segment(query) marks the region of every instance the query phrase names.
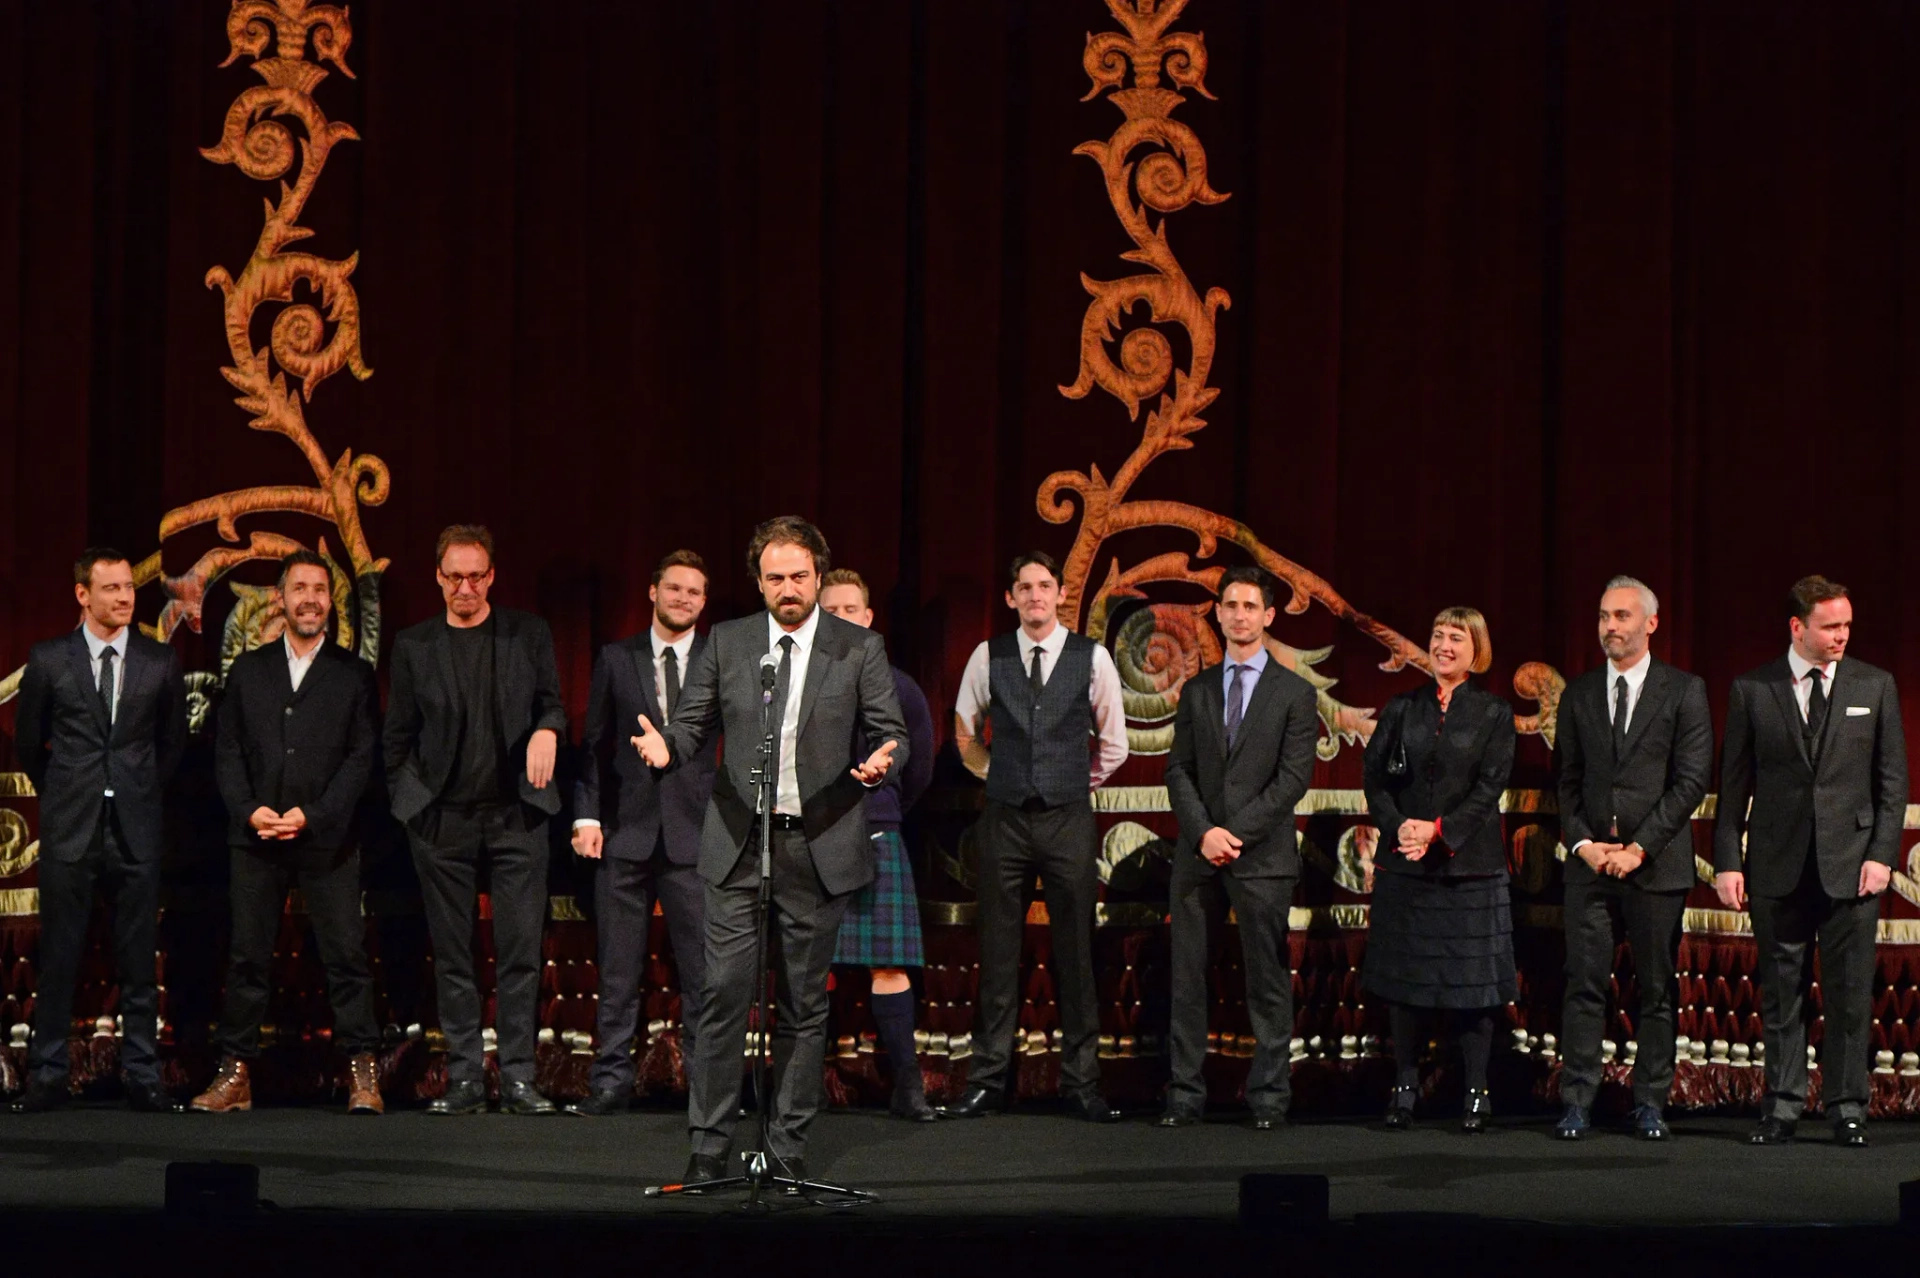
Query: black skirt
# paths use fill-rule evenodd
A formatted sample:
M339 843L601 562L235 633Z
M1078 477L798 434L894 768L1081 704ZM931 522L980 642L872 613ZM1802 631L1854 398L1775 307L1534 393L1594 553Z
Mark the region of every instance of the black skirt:
M1444 878L1384 872L1377 875L1372 896L1363 986L1372 995L1414 1007L1457 1009L1500 1007L1517 999L1507 875Z

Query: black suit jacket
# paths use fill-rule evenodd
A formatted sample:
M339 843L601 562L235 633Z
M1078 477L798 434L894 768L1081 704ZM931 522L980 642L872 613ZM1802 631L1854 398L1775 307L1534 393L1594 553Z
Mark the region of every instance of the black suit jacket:
M1375 867L1384 872L1453 877L1502 874L1507 871L1507 856L1498 807L1513 764L1516 738L1511 707L1470 679L1454 690L1442 734L1436 684L1431 683L1394 697L1384 709L1364 755L1364 780L1371 821L1382 834ZM1441 837L1420 861L1410 861L1396 852L1399 827L1405 819L1442 820ZM1404 743L1408 768L1397 777L1385 770L1396 740Z
M603 829L603 855L629 860L650 859L663 834L668 859L675 864L695 864L699 858L702 830L716 772L714 751L709 746L680 766L660 775L646 765L630 742L642 714L657 726L667 722L657 698L650 632L603 647L594 666L587 710L580 776L574 787L574 819L599 820ZM688 653L688 672L697 664L709 641L704 635L694 637Z
M1239 878L1297 876L1301 873L1293 809L1310 787L1318 736L1317 697L1311 685L1270 656L1255 685L1231 750L1226 746L1224 665L1211 666L1183 684L1164 778L1180 829L1177 855L1195 857L1208 872L1218 869L1199 857L1199 843L1209 828L1220 825L1242 840L1240 855L1223 868Z
M1713 736L1704 680L1654 658L1629 721L1624 756L1616 761L1609 706L1615 673L1609 663L1575 678L1560 700L1557 741L1558 793L1562 841L1569 849L1582 840L1639 844L1647 853L1644 863L1623 881L1646 890L1681 891L1696 881L1691 817L1712 778ZM1564 873L1575 880L1593 880L1598 874L1577 856L1568 856ZM1610 837L1612 820L1618 818L1619 838Z
M394 643L384 749L393 815L405 823L438 799L447 786L459 746L461 714L444 614L401 631ZM495 692L501 733L518 775L519 799L551 816L562 806L555 781L536 791L525 778L526 749L532 732L548 728L563 738L567 730L550 630L542 618L514 610L493 607Z
M219 789L229 814L229 844L285 853L338 850L357 834L355 818L373 772L379 737L378 684L371 664L330 642L322 642L297 691L292 688L283 639L239 655L229 670L218 715L216 770ZM298 807L306 817L306 828L292 840L261 840L249 823L252 812L264 805L281 814Z
M872 881L875 857L866 826L863 799L868 789L851 776L856 741L866 741L869 751L890 740L896 743L889 767L903 769L910 754L908 736L882 635L821 611L801 697L796 760L804 826L815 868L826 891L838 896ZM723 757L704 824L699 873L716 886L730 875L754 828L754 788L750 774L758 765L763 723L759 665L769 650L769 617L764 611L714 626L705 649L693 661L677 707L678 719L663 730L676 766L686 766L707 748L716 729L723 734Z
M1860 867L1867 859L1893 866L1899 852L1909 785L1897 688L1890 673L1851 657L1839 661L1828 695L1829 715L1815 764L1803 747L1802 720L1792 688L1790 665L1785 655L1734 680L1729 696L1714 847L1716 872L1742 871L1741 835L1746 837L1745 871L1751 896L1786 896L1799 885L1810 840L1825 892L1837 900L1857 897Z
M129 634L118 702L111 728L100 703L87 645L81 629L34 646L20 684L15 728L17 756L40 798L42 855L65 862L80 861L89 851L98 825L105 789L113 789L118 828L129 856L142 863L159 859L163 848L164 796L187 740L186 695L177 653L135 629Z

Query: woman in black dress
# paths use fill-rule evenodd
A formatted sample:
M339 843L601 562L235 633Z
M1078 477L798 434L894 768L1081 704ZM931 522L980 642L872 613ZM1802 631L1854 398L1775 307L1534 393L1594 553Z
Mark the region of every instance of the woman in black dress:
M1509 703L1473 683L1467 676L1487 670L1492 656L1486 621L1477 609L1447 608L1435 618L1428 648L1435 682L1394 697L1385 707L1365 753L1365 788L1372 822L1380 831L1363 988L1387 1003L1398 1077L1385 1120L1392 1130L1410 1127L1418 1083L1418 1057L1430 1008L1447 1012L1463 1056L1467 1087L1463 1130L1481 1132L1490 1111L1487 1075L1497 1013L1517 996L1508 892L1508 868L1498 806L1512 766L1516 736Z

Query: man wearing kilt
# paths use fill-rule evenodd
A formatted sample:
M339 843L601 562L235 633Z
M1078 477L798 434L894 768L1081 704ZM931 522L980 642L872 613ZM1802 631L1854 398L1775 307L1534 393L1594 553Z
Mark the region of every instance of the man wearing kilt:
M915 999L908 969L924 967L922 934L915 881L901 830L904 817L928 787L932 777L935 746L932 716L923 690L907 673L895 666L891 669L909 736L908 762L864 798L867 828L876 853L876 879L852 898L840 929L833 964L871 969L870 1009L893 1072L894 1086L890 1109L894 1117L917 1122L938 1121L926 1098L915 1041ZM869 590L861 575L849 569L833 569L822 576L820 608L868 629L873 621ZM865 743L855 743L855 754L863 752Z

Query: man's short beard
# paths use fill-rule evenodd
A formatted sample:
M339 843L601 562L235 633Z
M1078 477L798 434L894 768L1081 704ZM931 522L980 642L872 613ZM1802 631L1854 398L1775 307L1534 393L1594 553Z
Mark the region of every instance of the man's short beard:
M288 624L296 636L305 639L314 638L324 634L326 629L328 618L326 614L322 613L311 630L304 628L301 619L296 616L289 616Z

